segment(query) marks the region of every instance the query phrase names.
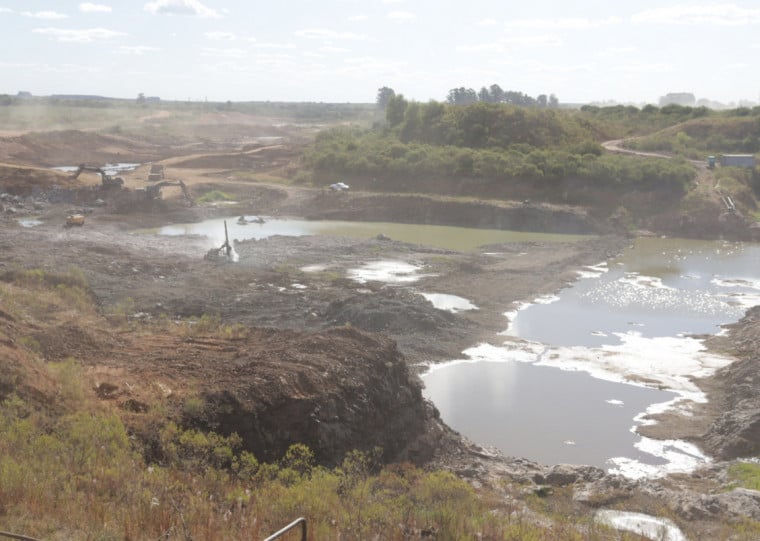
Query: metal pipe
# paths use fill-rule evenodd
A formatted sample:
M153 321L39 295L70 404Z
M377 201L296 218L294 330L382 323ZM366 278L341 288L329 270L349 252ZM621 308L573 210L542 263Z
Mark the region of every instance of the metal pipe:
M23 541L39 541L38 539L18 534L9 533L9 532L0 531L0 536Z
M301 532L301 541L307 541L307 525L305 517L300 517L280 530L269 536L263 541L272 541L276 539L288 531L294 528L300 524L302 529Z

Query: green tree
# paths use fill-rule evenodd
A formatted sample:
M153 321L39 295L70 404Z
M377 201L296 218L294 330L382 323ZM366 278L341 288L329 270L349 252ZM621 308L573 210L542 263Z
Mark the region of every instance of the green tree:
M402 94L398 94L389 99L386 109L386 120L391 127L397 126L403 122L405 113L408 103Z
M447 102L453 105L468 105L478 102L478 94L471 88L458 87L460 88L451 89L447 96Z
M392 98L396 96L395 91L391 88L385 86L379 89L378 88L376 99L377 107L382 110L385 110L389 103Z

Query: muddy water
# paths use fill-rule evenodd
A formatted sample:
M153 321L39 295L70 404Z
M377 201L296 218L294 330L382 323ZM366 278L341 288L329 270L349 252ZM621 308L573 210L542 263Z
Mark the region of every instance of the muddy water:
M544 464L573 463L608 467L607 461L611 456L629 455L633 450L635 459L656 465L665 465L665 460L649 456L633 447L638 437L629 430L634 417L653 403L671 400L676 394L600 380L582 372L568 372L549 367L513 362L483 362L461 363L435 370L425 376L426 395L434 401L446 423L480 444L496 447L511 456L526 457Z
M689 470L706 460L697 449L684 442L647 440L630 431L643 422L640 414L670 407L688 408L689 401L702 402L705 398L689 378L709 375L729 361L705 352L701 342L687 334L719 332L719 325L738 320L749 306L760 304L760 246L749 244L644 238L618 258L585 270L578 282L554 296L508 311L509 327L502 347L479 346L465 352L468 362L455 362L430 371L424 378L426 396L434 401L447 423L475 441L496 446L508 455L521 456L549 463L589 463L633 477Z
M266 219L264 224L252 223L244 225L237 224L238 216L226 219L230 239L260 239L276 235L298 236L319 234L345 236L355 238L371 238L381 234L395 240L454 250L469 251L483 245L510 242L546 242L579 240L587 237L576 235L564 235L441 226L372 222L328 221L313 221L282 219ZM224 219L214 219L192 224L176 224L148 231L165 235L201 235L210 238L210 246L221 244L224 239ZM245 216L249 220L255 217Z

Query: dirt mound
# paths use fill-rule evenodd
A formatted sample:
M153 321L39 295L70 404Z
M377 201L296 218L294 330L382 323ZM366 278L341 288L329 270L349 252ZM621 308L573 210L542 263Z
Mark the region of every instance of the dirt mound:
M268 171L286 166L297 160L300 155L300 151L280 145L274 146L258 146L254 145L253 149L241 152L208 154L180 159L172 162L172 167L179 168L236 170L256 172Z
M359 295L331 303L324 314L333 324L340 325L350 323L366 331L399 334L409 334L431 332L456 326L458 323L453 314L438 310L431 310L431 303L420 295L405 289L386 288L371 296Z
M70 179L70 175L58 171L36 168L0 164L0 190L22 195L27 195L39 190L47 190L54 187L71 188L76 187L79 183Z
M307 443L321 463L337 464L345 453L355 448L369 450L376 446L382 447L385 461L412 460L418 463L432 455L433 449L421 443L432 409L422 400L420 384L410 376L405 362L391 340L349 328L342 328L314 334L263 330L214 361L215 370L201 386L206 405L202 411L185 419L189 424L212 428L227 434L236 432L257 457L272 460L282 455L289 445L297 441Z
M125 162L140 163L157 159L161 150L144 139L137 140L119 136L105 135L90 131L70 130L35 132L13 137L0 138L0 160L4 160L47 167L72 166L82 163L94 163L99 164Z

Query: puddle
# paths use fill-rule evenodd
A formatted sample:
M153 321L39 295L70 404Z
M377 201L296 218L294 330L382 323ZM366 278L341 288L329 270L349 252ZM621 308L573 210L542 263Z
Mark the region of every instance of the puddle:
M623 531L631 532L644 537L653 541L688 541L686 537L678 527L669 519L650 516L645 514L612 510L599 510L595 515L595 522Z
M432 293L419 293L424 297L431 302L436 309L457 313L462 311L477 310L478 308L467 299L455 295Z
M350 269L346 272L349 278L359 283L366 283L372 281L376 281L395 284L404 284L416 282L421 278L427 275L418 274L421 266L411 264L403 261L383 260L366 263L359 268Z
M35 226L42 225L44 222L38 219L30 219L27 218L23 219L19 219L18 222L22 227L30 228Z
M113 164L109 163L99 167L101 167L107 175L115 175L119 173L131 171L143 165L139 163L115 163ZM73 166L64 166L52 167L53 170L72 173L76 172L78 169L78 164Z

